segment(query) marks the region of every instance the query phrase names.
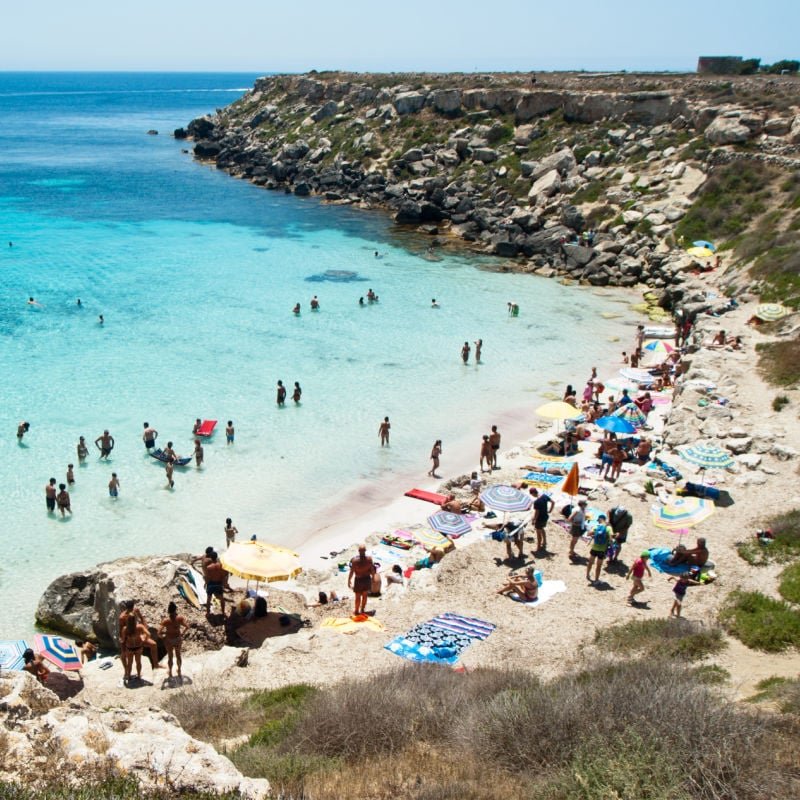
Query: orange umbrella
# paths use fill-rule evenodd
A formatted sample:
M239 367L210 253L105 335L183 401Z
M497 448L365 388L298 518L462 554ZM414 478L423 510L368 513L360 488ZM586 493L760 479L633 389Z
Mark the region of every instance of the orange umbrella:
M561 491L571 496L574 496L578 494L579 484L579 471L577 462L575 462L561 485Z

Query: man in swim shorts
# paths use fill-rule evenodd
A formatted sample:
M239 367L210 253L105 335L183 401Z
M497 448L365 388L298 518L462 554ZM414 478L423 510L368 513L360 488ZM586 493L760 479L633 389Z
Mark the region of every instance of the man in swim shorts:
M113 472L110 480L108 485L109 493L110 497L114 498L118 497L120 483L116 472Z
M144 445L147 450L154 448L158 433L154 428L150 426L148 422L143 423L144 428L143 437Z
M496 425L491 426L491 433L489 436L489 441L491 445L491 463L490 468L494 470L499 469L497 462L497 455L500 447L501 435L498 431Z
M54 512L56 507L56 497L57 493L56 478L50 478L49 483L45 486L46 500L46 505L48 512Z
M366 554L366 545L360 544L358 548L358 555L350 560L350 570L348 578L348 587L354 592L355 598L354 615L364 614L369 591L371 590L372 578L376 571L373 559Z
M210 605L214 596L218 597L223 617L225 610L225 599L223 589L227 574L219 561L218 554L213 550L209 555L205 570L207 599L206 602L206 616L210 615Z
M231 445L234 441L234 434L235 436L234 426L231 420L228 420L226 428L226 444Z
M114 438L110 435L108 430L104 430L103 434L96 439L95 442L96 447L100 450L100 455L101 459L108 459L109 456L115 445Z

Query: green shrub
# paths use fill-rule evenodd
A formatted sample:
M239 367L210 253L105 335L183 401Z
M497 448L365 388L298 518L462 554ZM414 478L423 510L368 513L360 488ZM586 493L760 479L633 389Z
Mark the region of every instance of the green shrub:
M790 402L788 397L784 395L778 395L773 399L772 403L772 407L774 411L779 412Z
M778 590L782 597L791 603L800 604L800 561L787 567L780 573Z
M775 703L781 712L800 715L800 679L795 679L773 676L759 682L756 686L758 692L747 700L751 703L758 703L767 701Z
M728 682L731 676L728 670L715 664L705 664L693 668L692 672L697 679L702 683L708 685L720 685Z
M644 653L648 655L689 660L696 660L720 651L726 646L721 628L684 620L662 619L647 619L633 621L600 629L595 633L595 642L601 649L621 653Z
M729 595L725 606L720 613L720 620L729 632L738 638L748 647L767 652L780 652L792 647L800 646L800 614L792 609L787 603L775 600L759 592L748 592L737 590Z
M765 526L771 530L774 538L769 544L761 544L753 537L745 542L737 544L737 550L740 556L750 563L756 565L763 565L773 561L780 563L790 561L800 557L800 510L794 509L779 515L768 520Z

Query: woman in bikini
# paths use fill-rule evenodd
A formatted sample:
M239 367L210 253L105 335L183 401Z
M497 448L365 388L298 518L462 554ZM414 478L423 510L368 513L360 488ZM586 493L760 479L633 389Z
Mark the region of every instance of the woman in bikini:
M124 674L124 681L130 680L133 663L135 659L137 671L137 678L140 679L142 666L141 662L142 652L145 642L149 637L149 633L146 627L138 621L132 613L127 618L121 641L122 647Z
M163 638L167 652L168 660L168 676L172 678L173 660L174 655L177 668L177 677L181 677L182 660L181 649L183 637L190 627L184 617L177 614L177 607L175 602L170 602L168 606L168 616L162 620L158 633L159 637Z

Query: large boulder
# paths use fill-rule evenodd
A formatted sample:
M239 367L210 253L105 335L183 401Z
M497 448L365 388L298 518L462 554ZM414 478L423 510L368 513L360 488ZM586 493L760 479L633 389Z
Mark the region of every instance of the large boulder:
M704 134L707 141L713 144L720 145L743 143L749 140L753 134L750 128L741 123L738 118L728 117L717 117L706 129Z
M197 139L206 139L211 135L215 128L215 124L213 120L210 116L204 116L192 120L187 127L188 136Z
M395 109L399 115L405 115L411 113L417 113L423 108L427 95L417 91L408 91L397 94L394 99L393 104Z
M549 253L553 253L561 250L561 244L563 240L570 236L572 232L564 226L560 225L555 226L536 232L526 237L523 248L528 256L532 255Z
M532 177L536 179L548 172L555 169L562 177L567 175L575 169L577 163L574 155L571 149L567 148L562 149L544 158L538 162L532 171Z
M522 123L527 122L535 118L546 115L558 109L563 105L564 99L563 93L548 91L531 91L523 94L520 98L514 111L516 123Z
M439 89L432 92L428 97L428 102L438 113L446 115L456 115L461 109L461 91L457 89L453 88L451 89Z
M326 103L315 110L310 116L315 123L334 116L338 111L338 105L335 101L331 100Z
M795 116L789 134L789 140L794 144L800 143L800 115Z
M536 200L541 197L547 198L552 196L560 190L561 180L557 170L553 169L537 179L532 186L528 194L529 199Z

